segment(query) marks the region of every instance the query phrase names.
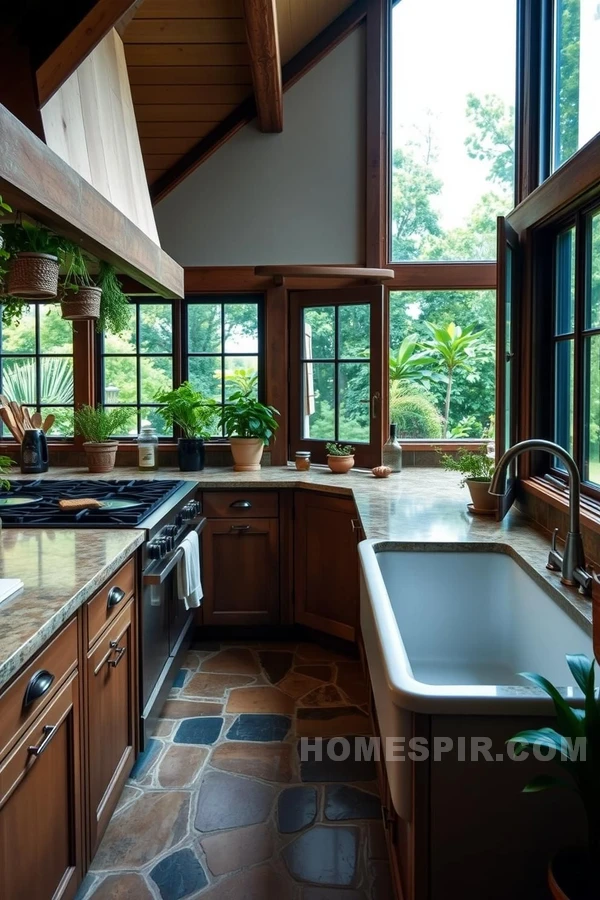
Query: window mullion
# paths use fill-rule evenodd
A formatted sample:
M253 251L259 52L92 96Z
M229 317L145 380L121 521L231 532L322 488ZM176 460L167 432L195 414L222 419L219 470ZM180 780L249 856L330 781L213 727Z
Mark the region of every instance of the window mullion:
M575 256L576 260L575 279L575 305L574 328L575 336L574 359L573 436L573 454L580 471L583 472L584 465L585 393L585 370L584 362L585 358L583 333L585 326L585 285L586 251L585 218L579 214L576 221L575 232L576 247Z

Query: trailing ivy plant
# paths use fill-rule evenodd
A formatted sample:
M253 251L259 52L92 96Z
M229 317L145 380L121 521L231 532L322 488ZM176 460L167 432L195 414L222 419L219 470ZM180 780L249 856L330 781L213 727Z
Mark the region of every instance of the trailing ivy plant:
M231 395L223 407L221 415L221 422L227 437L252 438L258 438L266 445L278 427L278 423L274 417L280 412L273 407L262 404L253 396L251 391L237 391Z
M208 439L213 435L215 423L218 415L218 406L215 401L206 397L200 392L195 390L187 380L174 390L157 392L153 398L162 405L157 409L167 427L171 428L175 425L179 426L186 438Z
M123 292L114 265L100 260L99 271L96 281L102 292L100 314L96 327L99 332L110 332L116 335L122 334L128 328L130 321L130 307L128 298Z

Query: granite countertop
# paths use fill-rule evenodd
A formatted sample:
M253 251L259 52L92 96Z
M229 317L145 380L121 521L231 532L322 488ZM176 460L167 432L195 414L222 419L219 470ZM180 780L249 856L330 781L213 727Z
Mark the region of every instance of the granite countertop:
M355 469L346 475L334 475L327 467L313 466L309 472L298 472L292 464L285 467L266 466L256 473L238 473L226 468L208 468L201 472L183 473L174 467L161 468L158 472L144 473L133 467L119 467L104 478L119 479L184 479L196 482L199 489L301 489L354 497L366 537L410 549L455 549L496 550L508 553L591 635L592 631L592 603L572 588L561 585L558 575L545 569L550 537L538 530L514 507L500 524L491 517L472 516L467 509L468 491L460 488L456 474L437 469L409 468L386 479L375 479L370 472ZM17 670L118 566L142 540L142 531L36 530L3 529L1 575L19 575L27 584L23 596L0 605L0 686ZM50 479L99 479L80 468L54 468L42 477ZM79 541L86 546L78 556L78 571L75 575L76 548ZM13 480L33 478L16 475Z

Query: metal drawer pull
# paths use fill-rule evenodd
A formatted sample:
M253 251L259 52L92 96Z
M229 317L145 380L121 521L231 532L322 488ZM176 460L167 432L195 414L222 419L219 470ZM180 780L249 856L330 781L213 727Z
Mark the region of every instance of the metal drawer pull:
M232 508L249 509L252 507L252 503L247 500L239 500L231 503L230 506Z
M43 730L44 738L38 746L32 746L28 747L28 753L38 758L46 749L53 737L59 726L59 724L54 725L44 725Z
M126 646L120 647L118 645L118 641L110 641L109 645L111 649L116 651L116 655L114 659L109 659L107 660L109 667L116 668L119 663L123 657L126 651Z
M109 592L107 598L107 607L111 608L117 605L124 599L126 592L117 586L114 586Z
M231 525L231 531L240 533L249 531L251 526L246 524L247 525Z
M53 674L46 670L40 670L33 675L28 684L25 692L23 704L24 709L28 708L32 703L44 695L50 688L55 678Z

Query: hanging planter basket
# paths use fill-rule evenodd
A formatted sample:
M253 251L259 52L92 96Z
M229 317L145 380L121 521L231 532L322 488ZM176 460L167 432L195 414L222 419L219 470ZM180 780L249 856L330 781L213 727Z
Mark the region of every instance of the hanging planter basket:
M11 259L8 276L8 294L29 300L47 300L56 298L58 291L59 263L57 257L47 254L28 252L19 252Z
M100 311L101 297L102 293L100 288L92 286L80 286L78 292L61 301L62 318L68 320L79 320L98 319L100 315Z

